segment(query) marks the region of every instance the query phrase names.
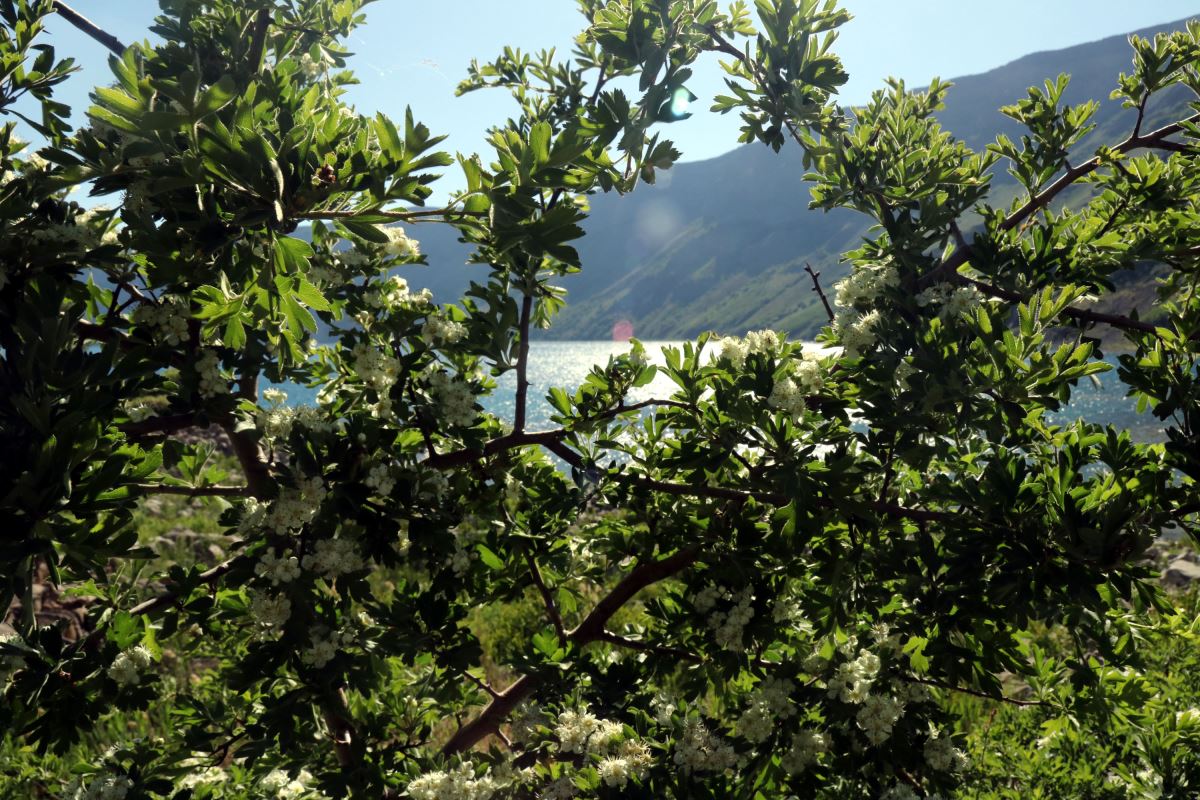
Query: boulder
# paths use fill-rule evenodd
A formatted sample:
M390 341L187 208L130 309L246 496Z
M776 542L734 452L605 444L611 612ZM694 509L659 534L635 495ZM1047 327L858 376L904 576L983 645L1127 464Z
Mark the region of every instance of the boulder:
M1185 588L1196 582L1200 582L1200 565L1186 558L1176 558L1170 562L1162 574L1162 580L1165 585L1174 587Z

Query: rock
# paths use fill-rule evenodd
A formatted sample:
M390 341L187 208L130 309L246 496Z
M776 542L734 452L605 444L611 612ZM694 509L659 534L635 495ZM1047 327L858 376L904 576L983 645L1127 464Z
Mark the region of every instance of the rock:
M1162 573L1162 580L1165 585L1175 587L1183 588L1200 581L1200 565L1185 558L1175 558Z

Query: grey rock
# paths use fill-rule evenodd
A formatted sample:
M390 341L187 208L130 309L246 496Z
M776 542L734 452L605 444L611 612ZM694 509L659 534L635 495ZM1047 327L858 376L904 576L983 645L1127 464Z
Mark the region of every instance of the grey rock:
M1169 564L1162 574L1162 580L1165 585L1176 587L1186 587L1195 582L1200 582L1200 565L1184 558L1177 558Z

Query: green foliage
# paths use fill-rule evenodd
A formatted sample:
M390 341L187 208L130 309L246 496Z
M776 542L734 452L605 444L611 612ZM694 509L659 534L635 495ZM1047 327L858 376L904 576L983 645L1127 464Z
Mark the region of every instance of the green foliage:
M115 83L94 90L86 128L68 132L50 91L71 68L31 42L52 4L6 3L0 113L25 91L43 102L41 161L0 128L0 510L13 532L0 545L4 608L17 607L1 647L6 755L21 766L20 786L72 798L410 797L414 800L539 797L885 798L1043 795L1188 797L1196 792L1195 715L1171 704L1197 690L1189 672L1164 671L1162 654L1194 652L1196 606L1165 597L1144 557L1165 530L1197 540L1196 477L1200 477L1195 117L1132 134L1071 165L1064 160L1088 132L1093 106L1064 106L1062 78L1005 110L1030 132L976 153L933 120L949 85L914 94L895 80L854 113L833 102L846 77L831 47L847 15L832 2L759 1L757 17L705 0L582 0L586 24L571 62L506 50L494 63L473 65L459 92L500 86L514 94L518 112L487 134L488 155L451 157L416 118L362 117L344 105L346 38L363 19L360 0L163 2L156 46L134 45L110 61ZM716 107L742 114L744 140L801 147L818 207L864 213L875 227L850 253L816 350L770 330L670 347L657 369L641 345L594 368L581 386L551 391L554 429L527 429L530 330L554 324L565 275L587 268L576 249L590 195L651 183L680 156L658 127L684 118L692 64L712 52L728 58L730 92ZM1095 333L1102 326L1128 339L1116 377L1166 424L1166 442L1146 444L1109 425L1049 422L1082 381L1110 368ZM419 244L394 222L449 224L487 272L457 304L437 306L396 271L424 261ZM1135 69L1118 90L1137 109L1163 88L1195 83L1198 28L1150 43L1135 41ZM1087 298L1113 292L1120 272L1150 265L1163 276L1155 321L1091 310ZM217 549L190 550L146 517L208 497L196 529ZM467 184L444 208L424 209L438 170L458 164ZM506 371L516 372L515 416L506 421L480 409ZM317 407L292 406L263 380L321 387ZM984 716L1010 705L1037 713L1001 712L1014 745L996 756ZM76 626L46 621L58 589L85 607ZM1023 186L1017 198L990 194L990 169L1003 160ZM1035 728L1069 754L1018 759ZM629 399L661 369L676 387L667 398ZM220 428L237 469L189 429ZM72 197L113 195L119 208L85 210ZM1071 208L1054 202L1077 183L1092 191ZM1103 729L1115 738L1098 750L1085 734Z

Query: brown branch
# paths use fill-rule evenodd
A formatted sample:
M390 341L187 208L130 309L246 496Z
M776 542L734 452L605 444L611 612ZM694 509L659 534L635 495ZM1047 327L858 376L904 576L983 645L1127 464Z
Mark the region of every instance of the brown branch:
M1156 333L1157 327L1151 323L1125 316L1081 309L1068 306L1061 311L1062 315L1081 321L1108 325L1115 328L1153 334ZM1022 293L1006 289L975 279L960 275L955 275L955 282L964 283L975 287L985 292L1011 302L1026 302L1030 299Z
M54 0L53 6L58 15L75 27L101 44L120 57L126 51L126 46L117 38L83 16L60 0Z
M828 319L831 324L835 321L835 314L819 282L820 273L814 271L810 264L806 261L805 266L805 270L811 278L813 285L813 290L818 296L827 314Z
M340 767L344 769L354 766L357 760L354 750L355 729L349 721L349 715L344 688L339 686L333 695L325 698L322 704L322 714L330 733L336 758Z
M208 486L196 487L165 484L136 484L133 488L146 494L155 494L178 495L193 497L203 497L207 496L220 497L248 497L252 494L247 486Z
M598 603L579 626L567 634L568 640L579 647L601 639L608 621L619 609L643 588L673 575L691 565L698 557L699 549L694 547L683 549L664 559L639 564ZM496 733L508 715L540 686L544 679L539 673L529 673L518 679L505 690L497 693L486 707L473 719L460 727L442 749L445 755L467 751L485 738Z
M498 692L486 682L473 674L468 670L464 669L463 674L473 683L491 697L495 698L499 696Z
M1094 157L1068 170L1046 188L1033 196L1000 224L998 230L1004 232L1014 229L1051 202L1059 194L1080 179L1101 167L1103 163L1099 157ZM1196 114L1181 122L1168 124L1143 136L1136 132L1112 149L1123 154L1139 149L1169 149L1178 144L1166 138L1183 131L1185 124L1200 122L1200 114ZM969 261L972 251L971 247L959 245L943 262L921 278L921 286L928 286Z
M264 55L267 36L272 16L271 7L264 7L259 9L254 19L251 35L251 42L248 52L248 60L253 71L258 72L261 68Z
M513 430L518 433L522 432L526 423L527 399L529 384L528 378L529 336L533 298L531 294L525 293L522 302L519 326L519 345L517 365L517 379L515 403L514 423Z
M526 551L525 555L530 571L531 577L541 596L549 617L555 629L559 641L565 644L567 637L562 617L557 607L554 599L541 573L534 555L531 551Z
M900 676L905 680L911 683L915 683L973 696L989 700L1025 707L1051 706L1043 701L1026 701L1001 695L999 696L967 687L957 686L930 679L925 679L913 676Z
M485 212L475 212L463 210L456 211L448 207L434 210L398 211L370 210L346 211L332 210L303 212L292 214L293 218L303 220L327 220L354 219L361 216L381 217L389 221L418 221L432 217L451 216L481 217L486 216Z

